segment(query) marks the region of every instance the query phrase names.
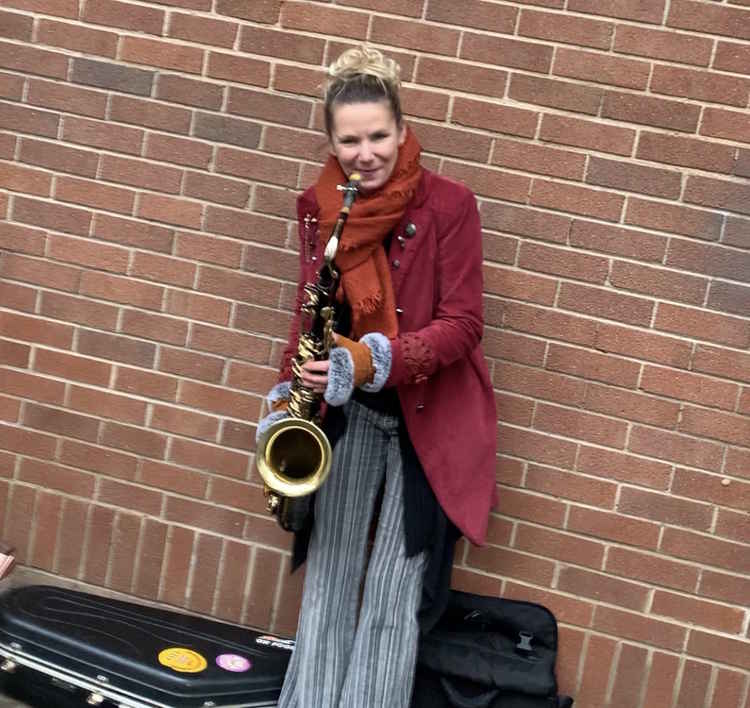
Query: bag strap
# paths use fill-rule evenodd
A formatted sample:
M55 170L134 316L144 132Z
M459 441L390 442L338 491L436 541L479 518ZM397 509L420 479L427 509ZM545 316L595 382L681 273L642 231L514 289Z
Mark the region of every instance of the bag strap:
M446 677L440 677L440 683L451 704L457 708L488 708L490 704L501 692L497 689L491 689L485 693L470 697L462 695L458 690L454 688Z

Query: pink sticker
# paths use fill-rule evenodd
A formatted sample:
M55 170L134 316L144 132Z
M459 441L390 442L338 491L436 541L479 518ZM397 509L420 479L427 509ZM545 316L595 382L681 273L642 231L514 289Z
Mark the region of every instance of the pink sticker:
M249 670L252 665L250 661L244 657L234 654L222 654L216 657L216 662L218 666L225 670L233 672L244 672Z

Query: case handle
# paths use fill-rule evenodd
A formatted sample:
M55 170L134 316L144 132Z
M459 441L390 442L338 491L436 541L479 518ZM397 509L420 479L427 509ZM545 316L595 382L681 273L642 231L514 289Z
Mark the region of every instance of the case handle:
M441 685L451 704L457 708L488 708L490 704L501 692L497 689L491 689L485 693L474 696L464 696L456 689L451 685L447 678L441 676L440 681Z

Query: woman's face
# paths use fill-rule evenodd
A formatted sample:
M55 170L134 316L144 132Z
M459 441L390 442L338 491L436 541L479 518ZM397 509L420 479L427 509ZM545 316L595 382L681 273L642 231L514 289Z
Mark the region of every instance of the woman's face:
M399 126L387 101L334 105L332 117L331 148L347 177L353 172L359 172L362 177L359 189L364 193L370 193L382 187L390 178L397 160L399 146L404 143L406 136L406 128L403 124Z

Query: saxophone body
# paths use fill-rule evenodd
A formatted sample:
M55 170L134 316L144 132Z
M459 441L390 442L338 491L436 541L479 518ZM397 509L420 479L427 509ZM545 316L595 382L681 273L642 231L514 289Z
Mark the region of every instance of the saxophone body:
M359 173L351 174L347 184L338 188L345 192L343 205L324 253L324 262L317 275L316 281L307 283L304 288L304 301L301 308L304 325L299 336L297 351L291 363L292 375L287 413L289 417L272 424L259 441L256 451L256 463L263 482L267 511L276 516L281 527L288 531L298 531L304 527L310 508L311 496L324 482L330 471L332 452L328 439L320 426L319 414L323 396L302 383L302 367L309 360L326 360L333 345L335 298L340 276L334 262L339 240L350 209L358 193Z

